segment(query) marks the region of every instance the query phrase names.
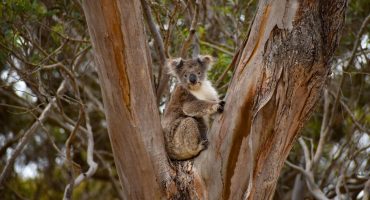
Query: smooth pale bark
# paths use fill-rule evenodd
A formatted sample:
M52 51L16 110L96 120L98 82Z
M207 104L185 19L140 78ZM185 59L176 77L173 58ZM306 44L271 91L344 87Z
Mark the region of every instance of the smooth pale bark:
M300 130L312 111L318 99L330 68L328 63L335 49L343 23L346 0L260 0L249 38L242 48L229 89L227 93L225 112L216 118L208 135L210 147L195 159L194 168L191 162L175 162L177 175L173 176L167 161L163 146L163 137L151 79L151 66L143 23L140 1L118 0L104 0L90 1L84 0L83 6L96 56L96 63L99 73L108 125L108 129L115 158L116 166L125 195L129 199L158 199L165 195L159 191L164 181L167 194L173 198L188 197L206 199L272 199L275 189L276 183L285 160ZM172 188L173 182L168 180L177 178L177 189Z
M160 199L163 195L160 183L166 183L170 178L170 170L164 148L163 136L160 122L160 118L153 89L151 74L151 63L144 28L140 1L120 0L96 0L92 1L84 0L83 6L95 55L95 63L98 69L109 133L116 166L126 199Z
M339 35L343 25L346 0L331 0L327 1L313 0L290 1L282 0L260 0L249 38L236 65L235 73L226 96L226 105L224 114L216 119L208 136L211 146L197 158L195 162L196 169L203 181L205 195L212 199L272 199L280 171L288 154L304 123L308 118L319 98L328 73L330 69L329 60L332 56L338 42Z

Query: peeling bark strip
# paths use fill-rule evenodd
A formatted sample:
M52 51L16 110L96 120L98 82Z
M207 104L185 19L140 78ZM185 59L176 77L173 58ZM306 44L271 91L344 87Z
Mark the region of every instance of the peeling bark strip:
M123 189L123 193L126 199L159 199L163 197L161 186L170 187L171 183L170 168L166 157L159 114L153 89L150 72L151 63L145 35L140 1L122 0L103 0L91 1L83 0L83 6L92 42L95 52L95 59L99 74L108 125L108 130L117 169Z
M114 61L117 65L117 67L119 78L119 85L121 89L122 93L122 97L126 107L131 114L130 91L130 86L127 75L127 65L124 61L123 53L125 48L123 38L123 34L121 28L121 21L119 20L120 14L117 8L117 4L115 1L111 2L108 0L104 0L103 4L107 6L102 6L104 23L106 24L108 30L111 30L110 35L106 35L104 39L109 41L106 42L112 43L113 52L115 52L114 57Z
M346 0L331 0L327 1L311 0L260 0L257 14L248 40L244 48L226 97L226 105L224 114L215 121L208 136L210 141L210 147L195 160L195 167L203 179L205 187L203 190L208 193L209 199L272 199L276 183L285 160L301 128L310 115L319 97L327 75L330 69L329 62L337 45L339 36L343 25Z

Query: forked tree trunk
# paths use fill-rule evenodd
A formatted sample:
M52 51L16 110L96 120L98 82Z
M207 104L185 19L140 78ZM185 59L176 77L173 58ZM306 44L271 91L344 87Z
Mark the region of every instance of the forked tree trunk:
M338 42L339 35L343 25L346 0L260 0L249 38L241 49L231 83L226 98L225 112L216 118L208 135L210 147L195 159L190 178L195 178L187 186L192 198L209 199L272 199L282 166L301 128L310 115L319 97L330 69L329 63ZM172 171L167 161L164 149L162 132L151 79L151 63L145 36L140 1L122 0L104 0L90 1L84 0L83 5L91 38L96 55L96 63L99 72L110 137L115 158L116 167L127 199L158 199L178 192L171 181ZM166 190L167 194L159 189Z
M260 0L258 9L249 38L241 54L230 86L227 93L225 111L223 115L215 121L209 134L211 147L196 160L196 166L204 180L210 199L272 199L280 171L300 130L312 112L315 104L319 98L327 76L330 70L329 60L332 56L338 42L339 35L343 25L346 0L310 0L294 1L278 0L272 1Z

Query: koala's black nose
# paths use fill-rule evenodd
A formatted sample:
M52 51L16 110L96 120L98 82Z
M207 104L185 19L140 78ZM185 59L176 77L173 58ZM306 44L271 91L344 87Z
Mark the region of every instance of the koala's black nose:
M197 79L196 81L196 75L192 74L189 75L189 80L192 84L196 83Z

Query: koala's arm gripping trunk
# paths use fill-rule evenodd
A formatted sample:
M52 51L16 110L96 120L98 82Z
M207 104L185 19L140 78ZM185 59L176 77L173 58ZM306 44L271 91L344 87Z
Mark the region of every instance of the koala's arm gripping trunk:
M220 107L218 103L214 102L206 101L197 99L192 101L184 103L183 107L183 111L187 116L196 117L200 117L211 114L216 113L219 108Z

